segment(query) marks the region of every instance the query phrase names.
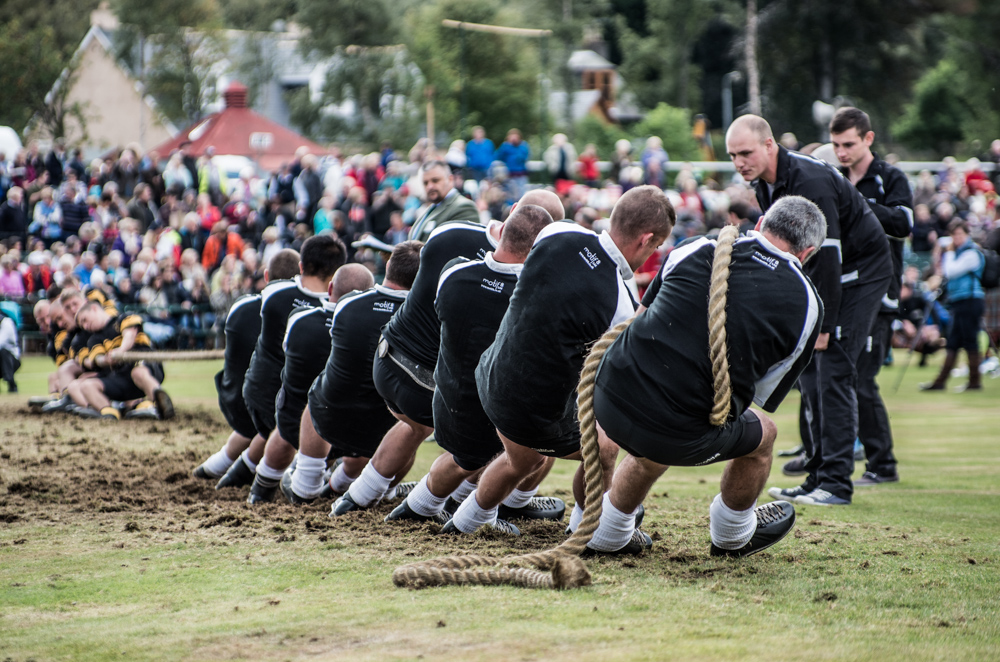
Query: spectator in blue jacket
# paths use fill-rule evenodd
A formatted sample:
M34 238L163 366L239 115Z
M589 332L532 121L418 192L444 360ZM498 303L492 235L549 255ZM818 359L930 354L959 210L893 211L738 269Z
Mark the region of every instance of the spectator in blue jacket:
M523 142L521 133L517 128L512 128L508 132L505 142L500 145L495 154L495 160L502 161L508 170L509 180L512 186L514 198L519 199L523 196L528 182L527 163L530 156L530 149L527 143Z
M466 165L469 171L469 177L478 182L485 178L494 159L495 146L492 140L486 138L485 131L480 125L472 128L472 138L466 145Z

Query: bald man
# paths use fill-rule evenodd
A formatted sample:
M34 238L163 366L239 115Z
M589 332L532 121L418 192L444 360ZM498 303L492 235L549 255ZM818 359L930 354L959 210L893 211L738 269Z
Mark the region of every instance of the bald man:
M337 515L374 505L384 498L396 496L391 490L403 479L411 466L420 443L434 432L433 399L435 384L433 373L437 362L441 335L439 318L434 307L438 284L443 268L455 258L482 259L499 244L503 223L493 220L486 227L465 223L449 223L433 231L422 251L418 273L404 305L385 327L373 368L376 388L398 421L386 435L368 464L343 496L335 502L332 514ZM543 208L556 221L564 218L564 209L557 195L549 191L537 190L525 194L518 204L535 205ZM465 481L451 496L460 502L474 487ZM513 507L530 507L530 501Z
M797 194L813 202L822 210L827 223L827 236L816 256L804 269L822 298L825 314L816 345L814 359L799 378L803 404L811 432L802 440L811 459L806 466L809 476L803 485L789 489L773 488L768 491L772 497L807 505L850 505L853 492L854 444L858 431L857 392L857 363L868 341L882 298L888 290L893 271L888 242L884 230L863 196L840 171L825 162L790 151L775 142L770 126L763 118L747 114L734 121L726 135L727 150L739 174L754 187L761 209L766 212L780 197Z
M289 316L283 346L285 354L284 366L281 372L282 384L275 401L275 415L276 427L267 440L263 453L263 459L251 458L259 463L257 472L248 496L248 504L274 501L276 496L281 476L291 463L298 449L301 417L307 404L309 388L324 367L323 357L329 354L331 341L330 330L336 305L341 297L351 292L367 290L374 285L373 276L365 266L353 262L338 269L329 285L329 299L319 307L299 307Z

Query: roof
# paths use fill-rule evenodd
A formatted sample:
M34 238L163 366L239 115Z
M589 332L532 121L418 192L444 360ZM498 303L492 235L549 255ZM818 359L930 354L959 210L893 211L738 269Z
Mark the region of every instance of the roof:
M293 131L262 116L246 107L247 88L239 82L233 82L225 93L226 109L210 115L170 140L153 148L164 156L179 148L183 142L191 140L190 152L195 156L201 156L211 145L219 155L229 154L245 156L255 161L261 169L270 170L278 168L281 164L292 161L298 148L304 146L316 154L325 153L326 149ZM251 146L252 134L270 134L270 145L258 150Z
M567 67L572 71L577 73L586 70L616 69L615 65L593 50L576 50L571 55L567 63Z

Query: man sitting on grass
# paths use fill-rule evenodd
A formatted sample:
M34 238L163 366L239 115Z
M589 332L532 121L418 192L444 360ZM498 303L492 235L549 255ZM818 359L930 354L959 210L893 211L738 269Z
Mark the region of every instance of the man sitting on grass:
M98 302L91 301L82 306L77 314L77 323L89 336L86 350L80 352L79 358L84 368L97 371L97 377L73 381L68 387L69 395L78 406L91 408L99 413L101 418L118 421L122 416L121 411L111 405L111 400L123 402L146 397L129 413L130 417L148 417L152 411L161 420L172 418L174 411L170 396L160 387L164 377L162 363L140 361L136 362L122 361L122 354L132 351L147 351L152 348L150 339L142 330L142 319L138 315L126 314L116 317L109 316Z

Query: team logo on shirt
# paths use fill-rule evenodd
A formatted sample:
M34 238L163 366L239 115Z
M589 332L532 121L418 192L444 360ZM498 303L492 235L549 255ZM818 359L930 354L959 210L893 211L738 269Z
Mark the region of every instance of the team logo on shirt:
M395 309L395 303L386 301L376 301L373 305L373 311L378 312L382 312L393 313Z
M491 292L499 294L503 292L504 286L504 282L498 279L496 280L491 280L484 278L481 284L481 287Z
M765 255L755 251L752 257L753 260L765 266L773 271L777 268L780 262L777 258Z
M315 300L306 300L297 298L293 300L293 307L315 307Z
M601 259L587 247L583 247L582 251L578 253L592 271L594 269L601 263Z

